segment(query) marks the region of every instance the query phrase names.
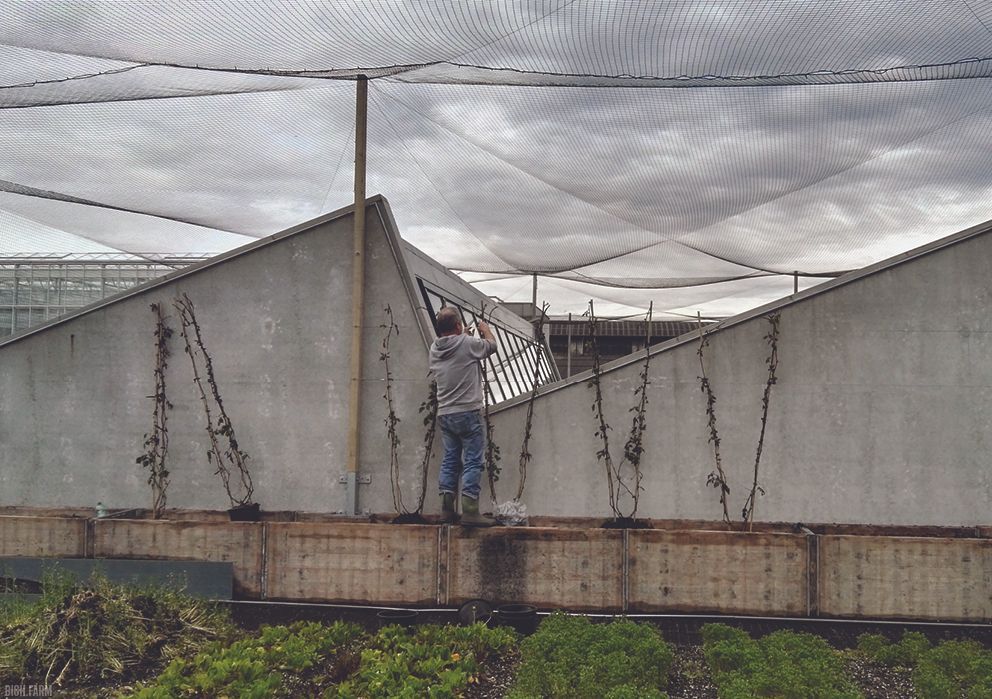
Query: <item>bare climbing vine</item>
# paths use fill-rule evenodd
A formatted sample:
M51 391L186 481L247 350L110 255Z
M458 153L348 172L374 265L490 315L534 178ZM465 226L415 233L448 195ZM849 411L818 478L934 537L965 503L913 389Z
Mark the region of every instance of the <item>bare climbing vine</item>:
M186 293L180 298L175 299L173 303L178 312L182 324L181 335L185 343L184 351L190 359L194 376L193 381L197 387L205 412L207 433L210 440L210 448L207 453L208 461L216 466L216 473L220 476L232 506L252 504L253 484L247 463L250 458L239 446L232 423L225 410L215 378L211 358L204 346L201 329L196 318L194 305ZM201 372L205 372L206 381L217 412L216 425ZM235 486L237 497L232 490L231 477L234 469L238 472L239 484ZM221 439L226 440L226 447L221 447Z
M617 500L614 483L612 458L609 445L609 432L612 428L606 423L602 403L601 376L601 367L594 303L590 299L588 314L588 334L592 352L592 378L587 384L594 389L594 400L591 408L596 417L598 426L593 436L600 438L603 446L596 452L597 460L603 461L608 484L609 503L615 517L621 516L617 507Z
M780 314L774 313L765 317L771 327L764 338L769 347L769 355L765 361L768 371L762 398L761 427L756 448L752 485L742 510L742 518L749 531L753 531L753 522L756 499L758 495L764 495L765 491L759 481L759 469L763 448L772 387L777 383L778 345L780 322ZM731 524L727 502L730 490L722 464L720 452L720 439L716 428L715 397L711 384L706 375L703 356L704 350L708 345L700 322L700 341L697 353L699 358L701 374L699 378L701 389L706 396L706 409L709 433L709 440L714 446L714 457L716 469L707 476L707 484L720 489L720 499L725 524Z
M776 373L778 364L778 342L779 336L780 314L775 313L767 316L770 327L769 331L764 338L769 347L769 355L766 361L768 373L762 399L762 406L761 427L756 449L752 487L742 512L743 519L747 522L749 531L752 531L756 496L758 494L764 495L765 491L758 483L759 465L762 454L771 392L772 386L777 383Z
M531 391L528 400L523 439L518 466L519 476L518 487L515 500L519 501L522 496L526 481L527 471L532 455L529 451L529 442L531 437L534 406L541 382L540 372L542 355L545 345L544 325L546 321L549 304L544 303L540 310L541 314L536 327L535 337L538 348L538 355L536 359Z
M403 504L399 475L399 459L398 454L400 443L397 427L401 419L397 416L394 405L392 387L394 381L389 361L390 342L392 337L399 334L399 329L394 320L391 308L388 304L384 309L387 321L379 326L386 331L381 344L380 359L384 366L385 380L385 387L383 396L387 405L387 414L385 421L390 448L390 483L395 512L402 514L407 512Z
M174 331L166 325L162 304L154 303L149 306L156 316L156 327L154 333L155 343L154 394L147 397L154 401L152 431L144 436L145 452L137 458L136 462L149 470L148 482L152 491L152 516L155 520L161 517L167 501L166 493L169 483L169 472L166 466L169 438L167 426L168 411L174 406L167 400L165 373L171 353L167 344Z
M394 508L398 514L421 514L425 502L427 485L427 474L432 455L437 423L437 384L431 381L429 397L418 407L426 429L424 440L424 456L420 467L421 485L416 508L412 511L407 508L403 501L400 477L399 451L401 443L397 428L401 421L396 412L393 397L393 388L394 378L390 364L390 344L392 337L399 335L399 328L395 323L391 308L388 304L384 309L387 321L380 326L385 331L381 346L380 359L384 364L385 382L385 391L383 396L387 405L387 414L385 421L390 447L390 479Z
M493 506L497 504L496 485L501 473L501 467L499 463L501 459L501 453L499 445L495 442L495 432L490 413L490 401L491 389L488 374L483 359L479 364L483 384L484 402L483 416L486 428L485 466L489 485L491 499ZM489 322L486 317L487 305L483 301L480 311L480 321ZM491 320L492 312L491 310L489 318Z
M431 380L428 398L419 406L419 412L423 417L423 423L426 429L423 444L424 455L421 464L421 489L416 510L417 513L421 513L424 506L427 489L428 471L433 452L437 428L438 408L437 383Z
M643 434L646 428L647 390L650 383L649 375L650 359L650 329L653 312L653 303L646 316L645 358L638 385L634 392L638 403L627 411L634 413L630 431L624 446L624 454L619 463L614 462L609 443L609 431L613 428L606 422L603 408L601 380L602 373L594 305L590 299L588 314L588 334L590 338L593 363L592 377L587 384L594 389L594 400L591 407L597 421L595 436L601 440L602 447L597 451L597 459L603 462L607 478L610 507L616 519L635 519L638 508L642 477L641 461L643 454ZM630 497L632 504L630 512L626 514L621 510L620 497L624 492Z
M716 469L708 474L706 484L719 490L724 522L729 525L731 524L728 505L728 497L730 493L730 488L722 464L720 449L721 443L717 427L717 421L715 409L716 397L711 384L707 376L704 359L704 350L708 345L708 341L704 334L701 319L699 325L699 343L697 352L700 368L700 374L698 378L701 390L706 396L706 406L707 424L709 433L708 442L713 445L713 455Z

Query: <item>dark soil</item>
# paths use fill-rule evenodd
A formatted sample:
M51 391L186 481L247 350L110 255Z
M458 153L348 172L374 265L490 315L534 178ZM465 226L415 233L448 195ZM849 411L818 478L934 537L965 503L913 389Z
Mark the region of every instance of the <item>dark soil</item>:
M396 524L429 524L428 520L419 513L413 512L415 513L407 513L401 514L393 518L389 523Z
M649 521L640 519L633 519L626 517L616 518L605 521L600 528L609 529L651 529L652 525Z
M492 656L483 663L478 678L478 682L471 684L464 695L466 699L503 699L508 692L514 681L520 660L519 650L511 649L505 656Z

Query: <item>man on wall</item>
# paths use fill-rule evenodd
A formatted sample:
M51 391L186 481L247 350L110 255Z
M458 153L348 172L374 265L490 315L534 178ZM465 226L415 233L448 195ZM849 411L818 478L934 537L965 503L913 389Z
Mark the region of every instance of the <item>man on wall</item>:
M481 377L481 361L497 351L497 344L489 325L481 320L478 324L479 339L465 332L459 312L454 307L443 307L436 316L437 337L429 351L429 368L437 384L438 421L441 428L444 453L440 470L439 487L442 503L441 522L450 524L456 520L455 501L460 474L462 479L462 510L461 523L466 526L493 526L496 521L479 513L479 505L485 436L481 414L484 404Z

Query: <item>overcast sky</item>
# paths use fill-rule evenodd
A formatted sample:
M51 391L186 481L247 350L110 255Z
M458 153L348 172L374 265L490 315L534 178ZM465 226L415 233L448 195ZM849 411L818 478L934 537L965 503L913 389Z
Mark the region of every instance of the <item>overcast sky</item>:
M652 300L660 310L689 315L734 313L792 291L792 278L779 276L711 284L703 282L801 270L810 274L857 268L992 218L992 78L992 1L881 0L874 2L583 2L579 0L449 3L430 1L125 3L0 1L0 129L4 144L0 178L10 189L29 187L195 223L199 226L0 192L0 252L138 251L143 252L217 252L349 204L352 190L354 83L308 77L194 70L194 66L241 70L393 73L370 82L368 191L388 197L403 236L450 267L477 272L533 271L572 279L543 279L539 288L556 313L580 312L594 296L602 313L634 313ZM530 300L529 278L480 282L480 288L509 300ZM403 72L375 68L431 63ZM580 284L574 279L601 280L608 288ZM483 80L534 85L466 84ZM642 87L693 83L714 87Z

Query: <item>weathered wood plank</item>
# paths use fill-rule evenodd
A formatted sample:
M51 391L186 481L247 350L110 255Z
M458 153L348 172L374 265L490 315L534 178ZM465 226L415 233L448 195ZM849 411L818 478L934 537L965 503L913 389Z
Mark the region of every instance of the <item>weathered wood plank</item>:
M982 539L952 539L824 536L820 539L820 613L831 616L930 619L965 621L989 621L992 616L992 542Z
M267 560L268 598L336 602L399 604L435 604L438 596L438 527L426 525L398 525L355 523L276 523L268 523Z
M450 565L447 575L449 604L459 604L474 598L482 598L494 603L526 603L542 608L563 608L577 610L621 610L623 600L623 532L618 530L589 529L581 530L531 528L514 528L470 529L452 526L449 545Z
M237 597L258 599L261 595L262 545L262 524L251 523L175 520L142 520L100 519L93 521L93 556L111 558L194 560L229 562L233 564L235 593Z
M55 557L84 557L86 552L86 520L81 518L65 518L22 516L0 516L0 556Z
M802 535L734 532L630 530L629 535L629 607L631 611L654 612L667 611L778 615L806 615L808 603L807 577L808 573L806 537Z

